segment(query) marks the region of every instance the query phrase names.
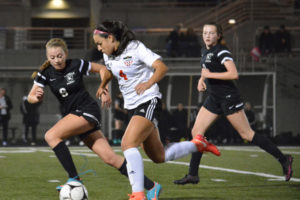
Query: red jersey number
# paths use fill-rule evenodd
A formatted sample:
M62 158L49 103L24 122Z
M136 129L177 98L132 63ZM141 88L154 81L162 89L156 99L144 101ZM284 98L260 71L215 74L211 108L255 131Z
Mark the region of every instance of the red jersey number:
M122 70L119 71L119 76L123 78L125 79L123 80L128 80L128 79L125 73L124 74Z

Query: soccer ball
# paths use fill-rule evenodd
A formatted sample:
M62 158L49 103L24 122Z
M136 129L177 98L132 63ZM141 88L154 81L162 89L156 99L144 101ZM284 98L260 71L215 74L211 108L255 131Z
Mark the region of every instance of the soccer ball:
M76 181L72 181L67 183L62 187L62 188L60 192L59 199L62 200L88 200L88 193L86 187L81 183Z

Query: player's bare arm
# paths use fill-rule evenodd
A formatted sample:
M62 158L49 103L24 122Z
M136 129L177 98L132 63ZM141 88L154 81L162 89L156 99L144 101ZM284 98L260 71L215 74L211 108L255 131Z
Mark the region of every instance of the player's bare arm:
M29 93L28 98L28 102L33 104L36 103L41 102L43 98L44 94L44 92L43 88L39 86L34 84L30 92Z
M158 59L152 65L152 66L155 70L155 71L151 78L146 82L138 84L135 88L137 94L141 94L146 90L152 86L154 84L160 81L165 75L168 70L168 68L162 61Z

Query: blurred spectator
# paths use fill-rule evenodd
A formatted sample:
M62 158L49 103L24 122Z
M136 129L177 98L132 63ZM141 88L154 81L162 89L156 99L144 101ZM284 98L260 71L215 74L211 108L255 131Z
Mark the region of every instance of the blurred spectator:
M123 97L121 93L119 93L115 100L114 105L114 130L112 131L113 143L115 145L119 145L121 144L121 140L124 132L124 127L127 120L127 110L122 106L124 106L124 102Z
M188 28L186 32L183 34L181 42L182 46L182 55L184 55L187 57L199 57L200 55L200 51L201 47L196 34L193 28Z
M256 118L255 113L252 108L252 106L250 102L245 102L245 106L244 107L246 116L247 116L249 123L251 127L255 132L256 129Z
M285 25L280 25L280 27L278 31L276 32L275 37L275 48L276 52L287 52L289 55L291 52L291 39L289 31L288 32L285 28Z
M170 113L167 108L165 103L163 101L162 104L162 110L159 121L158 126L160 134L160 137L163 144L166 145L169 143L170 143L170 131L172 120L172 118Z
M176 140L181 139L186 139L188 138L187 133L187 121L188 117L187 115L187 111L184 107L182 103L180 103L177 105L177 109L172 112L172 115L173 123L172 127L176 128L176 133L175 131L176 136Z
M31 140L31 145L36 145L36 134L37 126L39 123L40 114L39 113L39 107L41 103L31 104L28 102L27 97L28 96L24 96L22 100L22 102L20 106L20 110L23 116L24 131L23 134L23 142L26 143L28 142L28 134L30 126L32 135Z
M253 60L257 62L260 60L261 54L260 49L258 47L254 47L251 51L251 53L250 51Z
M167 44L166 48L167 52L167 56L172 57L176 57L181 56L180 46L180 42L181 33L180 33L182 26L182 24L178 24L173 30L174 31L171 31L166 40Z
M12 103L10 99L6 94L6 89L4 88L0 88L0 123L2 126L3 135L2 139L2 144L3 146L7 146L8 132L8 126L11 115L10 117L10 111L13 107Z
M271 53L273 52L274 46L274 39L273 35L270 30L269 26L265 26L263 31L259 37L259 47L261 52L263 56L267 56Z

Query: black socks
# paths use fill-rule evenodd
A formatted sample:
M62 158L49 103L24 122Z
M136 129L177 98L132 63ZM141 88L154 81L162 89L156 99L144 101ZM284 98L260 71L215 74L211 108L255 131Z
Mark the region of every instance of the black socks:
M273 156L281 163L282 163L286 162L286 158L274 143L273 143L266 137L262 135L255 133L255 134L251 142L252 143L258 146Z
M189 175L194 176L198 176L198 171L200 163L203 153L199 152L196 152L192 153L192 156L190 161L189 170Z
M66 171L67 171L69 178L73 178L76 177L77 179L80 178L76 176L78 176L76 168L73 161L69 150L67 146L66 146L64 141L63 141L58 144L58 145L53 148L53 150L55 153L58 159Z

